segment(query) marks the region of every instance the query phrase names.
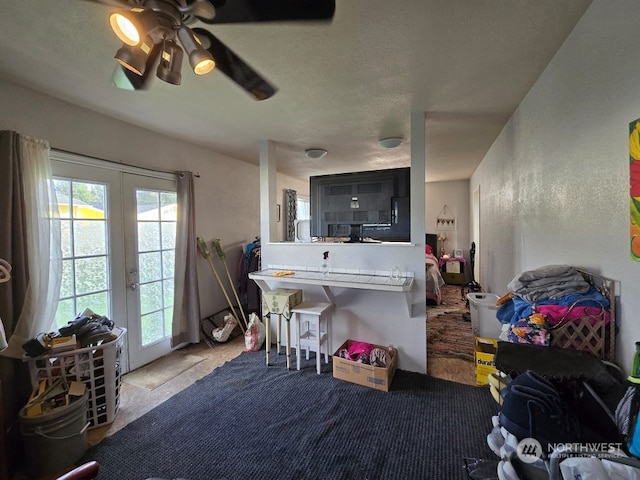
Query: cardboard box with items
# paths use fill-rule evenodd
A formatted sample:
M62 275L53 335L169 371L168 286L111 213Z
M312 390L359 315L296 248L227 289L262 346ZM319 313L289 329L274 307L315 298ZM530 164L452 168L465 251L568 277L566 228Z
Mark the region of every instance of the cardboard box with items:
M384 391L389 391L397 364L397 349L389 347L348 340L337 349L332 358L333 366L333 377L353 383ZM369 357L368 363L364 357L363 353ZM363 352L369 349L369 353Z
M498 340L493 338L476 337L475 342L475 358L476 380L477 385L488 385L488 375L498 371L494 365L494 359L497 348L497 344Z

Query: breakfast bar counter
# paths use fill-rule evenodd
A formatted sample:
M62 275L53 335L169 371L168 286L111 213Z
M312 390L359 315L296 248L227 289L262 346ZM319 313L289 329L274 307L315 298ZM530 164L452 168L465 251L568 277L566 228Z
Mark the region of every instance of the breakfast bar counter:
M382 274L376 275L360 273L341 273L335 272L323 273L318 271L304 270L287 270L271 268L264 270L249 273L249 278L255 281L264 295L279 293L277 288L271 286L275 283L284 284L291 288L295 287L299 288L304 285L321 286L328 301L335 306L335 301L331 287L348 288L402 293L405 295L408 311L411 312L411 291L414 281L414 277L406 275L394 278L388 274ZM281 312L268 312L265 317L267 329L267 366L269 363L270 313L277 313L280 320ZM286 328L287 369L289 367L290 344L289 337L289 317L285 314Z
M316 271L267 269L249 273L249 278L254 279L263 292L270 292L269 282L279 282L300 285L314 285L322 287L330 303L335 303L330 287L352 288L393 292L409 293L414 283L414 278L409 276L402 276L392 279L390 275L374 275L358 273L324 273Z

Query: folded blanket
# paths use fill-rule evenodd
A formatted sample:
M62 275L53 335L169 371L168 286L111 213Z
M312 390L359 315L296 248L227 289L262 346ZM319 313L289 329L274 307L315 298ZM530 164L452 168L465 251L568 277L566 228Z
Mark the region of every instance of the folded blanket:
M591 287L589 284L575 268L568 265L547 265L534 270L526 271L515 277L509 283L507 287L509 291L522 298L530 302L535 302L542 299L557 298L570 294L583 294L589 291Z

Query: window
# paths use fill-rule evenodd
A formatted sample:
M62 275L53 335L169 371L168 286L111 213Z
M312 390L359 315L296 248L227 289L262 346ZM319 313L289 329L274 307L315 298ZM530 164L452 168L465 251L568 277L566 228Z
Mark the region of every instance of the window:
M307 220L311 218L310 213L310 200L308 196L297 195L297 203L296 205L297 209L297 213L296 220Z
M62 277L60 297L55 317L56 327L61 327L74 318L86 308L102 315L110 316L110 297L108 227L107 195L108 191L105 184L85 182L62 178L54 178L54 183L61 225L62 267Z
M142 346L149 345L170 335L173 315L174 268L177 209L177 196L175 192L168 192L137 189L136 194L138 249L139 277L140 309L142 328Z

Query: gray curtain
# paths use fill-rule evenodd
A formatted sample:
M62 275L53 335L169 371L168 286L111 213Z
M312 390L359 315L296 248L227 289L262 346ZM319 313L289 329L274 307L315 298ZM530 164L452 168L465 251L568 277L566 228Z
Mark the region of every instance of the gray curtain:
M3 322L7 337L12 335L18 320L26 294L28 282L28 278L25 274L28 270L28 262L24 229L26 212L24 210L24 194L22 185L19 158L19 134L9 131L0 131L0 169L3 173L0 177L0 257L8 261L12 266L12 280L0 286L0 317Z
M24 342L42 331L50 331L59 294L60 266L59 222L52 221L52 214L57 215L57 206L53 190L48 142L9 131L0 131L0 254L12 267L10 281L0 284L0 314L10 345L0 356L0 390L2 394L2 414L5 420L5 431L0 432L5 438L6 451L0 451L0 477L12 468L20 442L17 425L18 412L30 394L30 383L25 363L20 360L24 352L21 347Z
M3 173L0 177L0 257L8 261L12 266L12 280L0 285L0 317L3 322L7 337L12 335L21 311L27 289L28 277L18 272L26 272L28 261L23 239L24 211L23 195L19 164L17 159L19 148L17 132L0 131L0 169ZM25 366L20 373L22 361L0 356L0 389L2 393L2 414L5 423L4 428L13 427L6 436L4 444L7 451L0 451L0 478L9 478L9 473L14 469L21 439L18 435L18 411L24 403L24 393L17 390L19 386L31 388ZM0 435L5 435L4 430ZM10 431L15 434L10 436Z
M297 218L297 193L295 190L287 189L285 192L285 198L286 224L286 241L295 241L295 221Z
M191 172L178 172L177 185L177 216L175 262L174 285L174 301L173 324L171 344L173 348L184 343L198 343L200 339L200 307L197 274L197 239L195 231L195 213L193 176Z

